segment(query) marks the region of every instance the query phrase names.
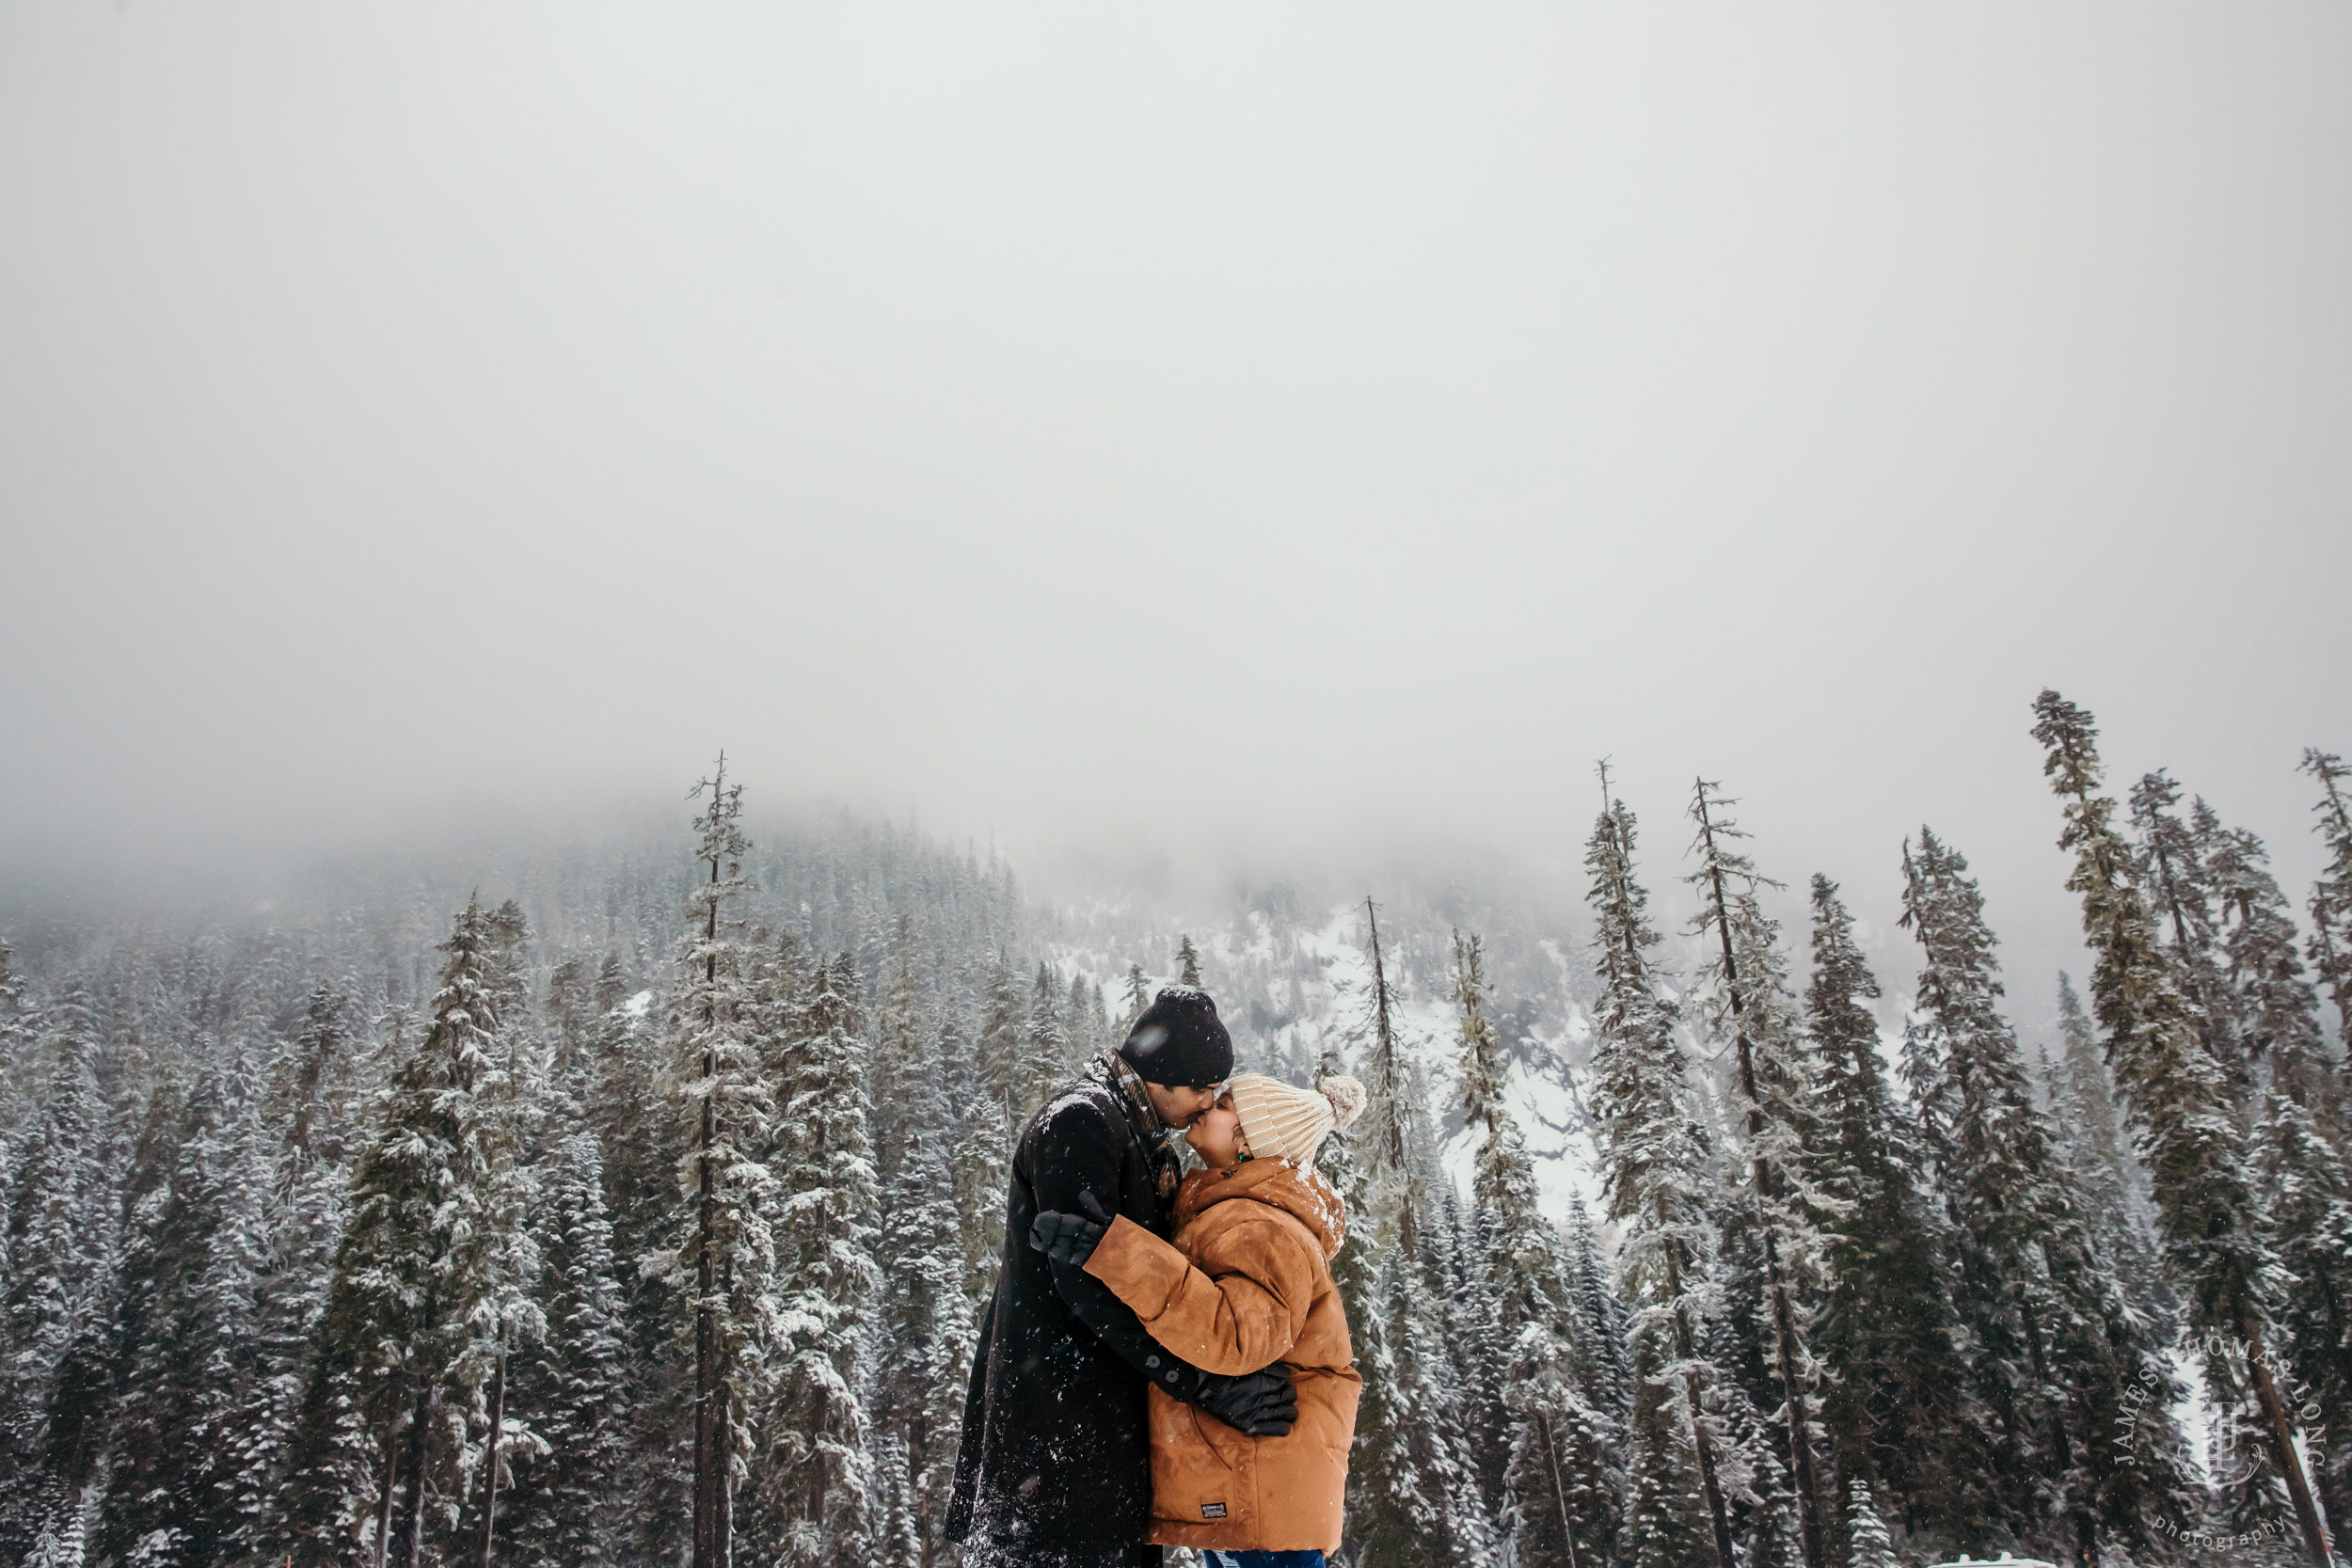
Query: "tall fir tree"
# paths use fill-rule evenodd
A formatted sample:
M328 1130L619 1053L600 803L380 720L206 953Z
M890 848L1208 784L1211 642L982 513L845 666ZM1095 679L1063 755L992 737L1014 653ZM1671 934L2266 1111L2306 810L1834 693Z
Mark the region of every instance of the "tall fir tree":
M1595 1408L1582 1398L1576 1335L1579 1302L1557 1228L1541 1213L1535 1170L1507 1101L1506 1063L1490 1017L1482 941L1454 934L1454 998L1459 1013L1460 1080L1466 1123L1481 1132L1471 1185L1484 1257L1476 1260L1479 1278L1461 1280L1460 1294L1476 1296L1493 1335L1502 1398L1497 1411L1501 1514L1522 1564L1601 1561L1614 1533L1622 1438L1612 1410Z
M729 909L752 886L740 867L751 844L739 829L741 785L727 784L723 754L713 777L697 784L691 797L707 798L695 822L701 877L688 904L689 927L677 952L678 985L670 1008L670 1085L688 1119L688 1147L678 1171L686 1225L668 1274L686 1291L693 1327L693 1472L691 1568L731 1568L735 1500L754 1443L752 1417L772 1377L771 1352L783 1333L771 1290L776 1261L769 1213L775 1179L764 1159L776 1105L760 1059L760 1031L770 1026L754 984L753 964Z
M2233 1030L2234 1017L2223 994L2216 916L2200 834L2173 812L2183 792L2162 768L2143 776L2130 791L2130 816L2137 842L2137 879L2145 888L2151 911L2169 952L2189 1019L2204 1048L2238 1086L2245 1083L2244 1067Z
M1682 1416L1668 1340L1654 1333L1638 1335L1634 1341L1634 1383L1629 1461L1629 1493L1617 1560L1626 1568L1687 1568L1722 1558L1718 1538L1710 1537L1708 1511L1698 1500L1706 1483L1695 1468L1691 1425ZM1730 1534L1727 1520L1720 1536Z
M2128 1302L2169 1333L2177 1325L2178 1303L2164 1281L2149 1221L2145 1176L2132 1156L2114 1101L2112 1085L2100 1053L2096 1031L2068 974L2058 974L2058 1023L2062 1053L2058 1071L2068 1111L2060 1125L2079 1148L2088 1218L2115 1263Z
M587 1123L597 1138L627 1346L624 1399L629 1451L622 1494L632 1552L642 1560L674 1560L691 1550L692 1525L692 1456L693 1404L693 1340L678 1331L677 1250L689 1199L680 1187L679 1163L691 1129L672 1095L657 1091L672 1075L671 1047L629 992L627 971L616 952L606 957L598 971L586 1045Z
M1025 1024L1022 1037L1014 1099L1023 1124L1068 1077L1072 1054L1069 1033L1063 1015L1064 997L1060 981L1050 964L1041 961L1033 983Z
M1804 1168L1815 1089L1777 948L1777 927L1759 908L1756 890L1769 884L1736 845L1742 837L1716 784L1697 780L1690 814L1697 831L1692 847L1700 863L1690 880L1703 903L1692 932L1713 948L1701 975L1713 1032L1731 1037L1736 1072L1732 1087L1747 1143L1749 1193L1756 1212L1756 1240L1763 1275L1762 1330L1771 1337L1771 1360L1779 1382L1780 1416L1803 1559L1807 1568L1827 1568L1814 1445L1814 1366L1805 1340L1807 1312L1798 1288L1818 1278L1821 1243L1813 1216L1843 1200L1811 1188Z
M2352 1186L2343 1081L2320 1024L2317 996L2306 977L2287 901L2268 869L2265 846L2251 832L2220 827L2200 800L2201 839L2207 847L2206 876L2217 904L2233 1031L2247 1059L2251 1154L2260 1190L2269 1195L2267 1231L2285 1272L2278 1307L2283 1357L2298 1382L2309 1448L2325 1510L2332 1522L2352 1518Z
M925 1046L919 1035L912 1043L909 1070L899 1075L908 1134L882 1184L876 1261L880 1278L870 1388L866 1401L876 1438L877 1488L888 1504L882 1525L882 1560L892 1568L936 1568L950 1549L944 1537L946 1506L960 1438L961 1408L974 1324L966 1283L955 1189L955 1117L945 1085L950 1061Z
M631 1351L612 1223L605 1198L603 1152L594 1132L579 1128L555 1142L529 1217L538 1263L536 1307L546 1331L518 1351L515 1374L516 1428L532 1439L516 1447L515 1485L501 1522L505 1549L521 1568L591 1568L632 1560L629 1516L612 1501L623 1494L630 1455L628 1363Z
M299 1546L284 1499L298 1489L289 1467L302 1402L308 1350L325 1310L334 1255L346 1216L344 1172L354 1129L356 1069L349 1000L341 987L321 982L306 998L303 1023L273 1078L265 1121L281 1144L270 1161L266 1199L266 1254L256 1306L254 1376L230 1439L229 1487L233 1556L247 1561L284 1560Z
M1686 1477L1692 1481L1718 1568L1737 1568L1724 1468L1724 1441L1708 1397L1717 1372L1702 1354L1700 1339L1711 1296L1712 1243L1706 1212L1709 1155L1690 1107L1687 1069L1673 1006L1661 996L1647 952L1661 940L1647 919L1647 895L1635 873L1635 816L1623 801L1609 799L1603 771L1604 805L1584 857L1597 925L1594 950L1602 988L1597 1022L1599 1037L1588 1103L1597 1127L1611 1216L1620 1227L1619 1281L1631 1307L1637 1370L1629 1557L1645 1568L1685 1544L1673 1511L1687 1510L1691 1494L1676 1497Z
M148 1565L207 1564L233 1559L240 1509L235 1461L245 1408L261 1366L257 1313L269 1254L265 1209L269 1165L258 1076L248 1052L240 1047L206 1075L191 1101L170 1176L131 1246L122 1336L121 1393L109 1439L115 1452L97 1544L100 1557Z
M1119 1032L1122 1039L1134 1027L1136 1021L1152 1002L1153 993L1150 984L1138 963L1131 962L1123 983L1121 994L1122 1008L1121 1021Z
M2326 989L2336 1011L2339 1045L2344 1055L2352 1057L2352 774L2338 754L2307 748L2297 769L2310 774L2320 786L2323 796L2313 809L2320 819L2315 828L2328 850L2328 865L2312 889L2308 908L2314 927L2307 949L2320 986Z
M1198 988L1202 984L1198 950L1188 933L1181 935L1176 957L1179 983L1184 986Z
M471 1313L471 1337L459 1365L460 1381L476 1393L469 1425L480 1432L477 1452L469 1456L475 1481L469 1505L475 1514L468 1546L484 1568L492 1568L501 1499L512 1454L542 1448L541 1439L509 1418L509 1365L514 1347L544 1337L545 1320L533 1294L539 1264L535 1234L528 1223L538 1178L529 1155L540 1137L539 1121L551 1105L540 1039L529 1018L531 989L526 961L528 932L520 905L510 898L492 913L489 989L498 1022L494 1064L478 1095L490 1129L481 1220L489 1242L485 1292Z
M983 1093L959 1106L953 1124L956 1134L947 1148L961 1259L960 1277L969 1314L977 1320L993 1288L1002 1255L1002 1232L1009 1167L1009 1152L1000 1101ZM967 1015L952 1007L942 1017L930 1053L935 1062L964 1064L975 1058L977 1035Z
M1486 1563L1495 1545L1479 1481L1474 1445L1464 1427L1459 1369L1448 1336L1445 1305L1433 1299L1433 1280L1443 1278L1441 1258L1384 1243L1367 1219L1375 1196L1403 1185L1404 1177L1385 1178L1377 1134L1367 1140L1361 1121L1351 1133L1327 1137L1317 1164L1346 1209L1349 1234L1330 1266L1348 1315L1352 1350L1363 1380L1348 1481L1344 1557L1361 1568L1394 1568L1435 1560ZM1327 1053L1318 1065L1319 1078L1339 1072L1338 1056ZM1420 1095L1418 1082L1406 1075L1399 1092L1409 1099Z
M1372 984L1364 1020L1371 1031L1363 1063L1367 1098L1359 1167L1361 1199L1355 1221L1368 1227L1379 1246L1399 1245L1410 1259L1419 1253L1420 1212L1425 1196L1414 1190L1415 1096L1398 1037L1396 1010L1374 902L1365 898Z
M2091 715L2047 689L2036 699L2034 736L2045 749L2044 773L2063 805L2065 826L2058 844L2076 857L2067 887L2082 897L2085 938L2094 956L2091 996L2107 1059L2132 1116L2142 1160L2150 1173L2169 1273L2183 1296L2191 1329L2238 1340L2274 1467L2312 1564L2326 1568L2333 1547L2287 1403L2272 1370L2278 1351L2270 1285L2278 1261L2266 1244L2225 1081L2198 1038L2194 1016L2164 951L2127 846L2114 825L2115 802L2097 792L2103 777ZM2204 1373L2217 1402L2231 1406L2249 1391L2227 1354L2207 1354Z
M1361 1480L1351 1474L1351 1498L1359 1500L1365 1516L1349 1522L1356 1544L1350 1558L1364 1568L1389 1568L1437 1561L1481 1565L1491 1563L1496 1545L1476 1475L1475 1458L1462 1426L1454 1365L1443 1334L1441 1310L1430 1298L1422 1260L1393 1250L1380 1259L1370 1309L1381 1322L1373 1344L1376 1360L1360 1364L1368 1389L1376 1379L1380 1389L1372 1402L1377 1423L1359 1444Z
M1347 1316L1353 1355L1362 1377L1355 1447L1349 1463L1343 1557L1351 1563L1406 1562L1415 1547L1408 1522L1422 1515L1423 1487L1398 1438L1394 1358L1388 1346L1386 1298L1380 1289L1379 1261L1361 1224L1365 1185L1358 1127L1327 1137L1316 1164L1348 1214L1347 1232L1329 1267ZM1340 1074L1343 1064L1335 1052L1327 1052L1318 1064L1318 1080Z
M816 968L811 990L785 1041L785 1110L775 1138L779 1160L773 1279L760 1278L760 1312L773 1319L781 1335L772 1398L764 1420L756 1533L760 1561L793 1568L833 1563L855 1547L866 1528L869 1483L865 1415L857 1398L856 1349L866 1311L880 1283L871 1255L878 1196L868 1132L871 1118L866 1048L858 1021L855 956L846 953Z
M1624 1305L1614 1291L1589 1212L1581 1196L1572 1196L1565 1241L1567 1264L1576 1306L1579 1388L1587 1404L1609 1418L1618 1433L1613 1449L1622 1465L1627 1420L1630 1416L1631 1380ZM1622 1500L1622 1475L1617 1487Z
M1073 968L1070 979L1064 1014L1069 1037L1064 1069L1065 1074L1116 1042L1107 1039L1108 1028L1107 1016L1100 987L1089 976Z
M2058 1137L2036 1100L2013 1031L2001 1012L1994 938L1982 916L1982 895L1963 856L1923 827L1915 851L1906 845L1903 923L1919 942L1924 958L1906 1049L1914 1072L1927 1074L1920 1098L1940 1110L1928 1140L1957 1249L1955 1304L1973 1345L1977 1388L2009 1443L2002 1459L2010 1528L2029 1541L2057 1524L2076 1561L2096 1562L2106 1541L2140 1552L2196 1522L2200 1509L2166 1401L2141 1414L2145 1389L2173 1389L2153 1328L2122 1300L2111 1261L2098 1246L2058 1154Z
M965 1291L977 1316L993 1291L1002 1258L1004 1215L1011 1153L1027 1109L1016 1109L1023 1006L1009 958L1000 951L988 969L973 1046L976 1058L975 1099L966 1113L966 1134L955 1151L957 1196L963 1244Z
M427 1557L428 1540L453 1525L466 1482L461 1375L478 1308L493 1291L497 1239L487 1220L490 1176L503 1127L483 1101L483 1088L497 1071L496 939L488 916L474 899L454 922L428 1032L398 1063L377 1101L373 1139L358 1156L314 1359L297 1459L325 1481L326 1450L363 1442L352 1426L384 1433L382 1497L400 1497L398 1515L383 1511L373 1521L378 1532L389 1524L389 1560L415 1568ZM329 1510L311 1509L308 1547L328 1561L338 1544L322 1512L356 1527L355 1498L347 1495Z
M917 969L918 943L912 914L899 915L880 980L874 1012L873 1115L870 1133L878 1179L886 1184L895 1178L906 1144L920 1122L930 1070L928 1029Z
M989 973L982 1007L978 1046L981 1086L987 1098L996 1103L1009 1148L1036 1105L1023 1101L1025 1008L1017 974L1009 955L1000 950Z
M1853 921L1834 882L1817 874L1810 885L1813 973L1805 994L1806 1022L1820 1072L1818 1186L1842 1202L1840 1212L1819 1218L1827 1240L1822 1322L1814 1346L1827 1372L1823 1417L1836 1472L1851 1486L1874 1483L1898 1501L1910 1530L1935 1525L1954 1540L1974 1540L1994 1512L1985 1494L1974 1406L1950 1310L1951 1286L1926 1196L1921 1150L1905 1111L1888 1085L1880 1052L1878 1021L1866 1004L1883 993L1853 937Z
M8 1212L6 1293L0 1299L6 1362L0 1369L0 1554L24 1557L42 1535L79 1537L81 1467L75 1433L103 1415L103 1401L77 1395L66 1373L76 1345L111 1322L119 1194L112 1117L100 1081L103 1045L94 997L77 984L50 1006L41 1050L50 1060L45 1087L20 1141Z
M366 1336L365 1301L340 1284L345 1239L352 1233L359 1165L382 1132L390 1085L407 1066L415 1050L415 1024L405 1007L395 1006L380 1019L373 1068L380 1080L358 1104L351 1128L356 1150L349 1170L329 1167L326 1175L335 1196L322 1286L301 1347L292 1431L287 1446L275 1532L285 1556L306 1568L349 1561L356 1554L373 1568L389 1561L402 1448L400 1425L408 1411L392 1357L364 1369L323 1349L343 1335Z
M1497 1312L1496 1287L1486 1267L1493 1225L1448 1181L1440 1182L1433 1227L1424 1233L1423 1277L1440 1320L1440 1331L1453 1370L1454 1422L1458 1429L1487 1516L1501 1528L1508 1513L1503 1488L1510 1447L1503 1402L1508 1366Z

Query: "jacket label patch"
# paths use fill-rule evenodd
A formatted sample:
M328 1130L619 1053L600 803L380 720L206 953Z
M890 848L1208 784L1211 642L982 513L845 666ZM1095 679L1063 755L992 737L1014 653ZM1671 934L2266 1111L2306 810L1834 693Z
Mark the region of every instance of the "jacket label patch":
M1227 1506L1222 1502L1201 1504L1200 1512L1203 1519L1220 1519L1227 1516Z

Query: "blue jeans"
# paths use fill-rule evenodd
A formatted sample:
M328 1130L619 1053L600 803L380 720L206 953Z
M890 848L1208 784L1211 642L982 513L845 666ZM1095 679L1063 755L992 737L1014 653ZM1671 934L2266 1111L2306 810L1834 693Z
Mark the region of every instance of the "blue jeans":
M1318 1550L1266 1551L1253 1550L1229 1552L1203 1550L1208 1568L1325 1568L1326 1555Z

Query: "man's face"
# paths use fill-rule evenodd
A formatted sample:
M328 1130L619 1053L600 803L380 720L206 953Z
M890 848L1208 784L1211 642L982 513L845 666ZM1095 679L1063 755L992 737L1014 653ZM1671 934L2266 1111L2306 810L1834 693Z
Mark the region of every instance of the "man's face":
M1144 1086L1160 1117L1170 1127L1188 1128L1216 1104L1217 1093L1216 1086L1200 1088L1170 1086L1146 1082Z

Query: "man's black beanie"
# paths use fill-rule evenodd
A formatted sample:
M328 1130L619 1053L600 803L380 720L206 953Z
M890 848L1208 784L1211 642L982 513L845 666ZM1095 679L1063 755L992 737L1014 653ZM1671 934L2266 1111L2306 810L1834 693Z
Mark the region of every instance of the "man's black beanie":
M1217 1015L1214 1002L1205 991L1186 985L1164 988L1137 1019L1120 1053L1145 1081L1165 1086L1207 1087L1232 1076L1232 1050L1230 1035Z

